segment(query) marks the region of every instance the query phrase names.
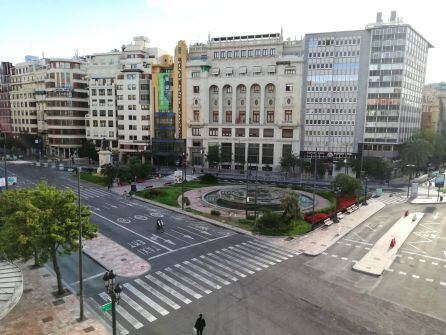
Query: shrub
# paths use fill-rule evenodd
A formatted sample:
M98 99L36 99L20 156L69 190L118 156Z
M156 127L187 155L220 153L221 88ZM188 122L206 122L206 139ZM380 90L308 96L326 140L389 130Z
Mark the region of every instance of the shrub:
M280 226L281 225L281 221L283 221L280 214L278 214L269 210L265 210L263 213L263 216L259 219L259 223L263 226L261 227L270 228L276 228Z
M310 224L303 220L297 220L292 222L292 226L294 227L293 231L297 234L304 234L310 231L311 231L312 228Z
M205 184L214 184L218 183L218 181L217 177L212 174L206 173L200 177L200 181Z
M241 220L240 218L238 222L241 224L246 225L251 225L255 222L253 221L255 220L242 218Z
M188 197L183 197L183 201L186 206L190 206L190 201Z
M211 211L211 215L216 216L220 216L221 215L220 211L213 209Z
M160 196L162 193L162 191L158 189L151 189L143 191L143 196L148 199L151 199Z

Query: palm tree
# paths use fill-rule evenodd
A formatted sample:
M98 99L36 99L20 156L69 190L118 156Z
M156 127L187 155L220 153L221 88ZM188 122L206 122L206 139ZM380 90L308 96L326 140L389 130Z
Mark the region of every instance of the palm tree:
M289 192L282 200L282 206L284 210L282 216L285 222L293 221L301 218L302 217L300 204L300 196L298 193L294 192Z

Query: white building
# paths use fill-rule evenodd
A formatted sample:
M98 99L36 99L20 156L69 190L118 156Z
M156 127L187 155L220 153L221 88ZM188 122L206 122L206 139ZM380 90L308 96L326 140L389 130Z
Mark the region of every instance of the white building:
M300 131L304 43L300 40L284 41L281 33L256 35L221 37L209 39L207 43L190 45L187 66L187 146L189 164L196 165L206 164L206 155L211 146L218 145L221 151L221 168L243 170L248 162L250 169L257 169L265 171L280 170L280 158L291 153L298 154L300 147Z

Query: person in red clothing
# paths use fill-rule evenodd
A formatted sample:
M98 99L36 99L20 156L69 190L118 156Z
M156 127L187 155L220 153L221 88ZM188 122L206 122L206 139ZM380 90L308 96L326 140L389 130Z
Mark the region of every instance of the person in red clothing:
M203 335L203 331L206 325L205 319L202 316L202 314L199 314L199 318L196 320L194 328L196 329L197 333L197 335Z

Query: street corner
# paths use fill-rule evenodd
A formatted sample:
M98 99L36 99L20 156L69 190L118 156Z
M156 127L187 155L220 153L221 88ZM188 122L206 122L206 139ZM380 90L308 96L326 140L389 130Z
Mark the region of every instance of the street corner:
M93 259L107 270L113 269L115 273L122 277L133 277L142 275L150 271L151 267L151 264L126 248L108 238L102 234L98 234L98 236L91 240L84 241L83 252Z

